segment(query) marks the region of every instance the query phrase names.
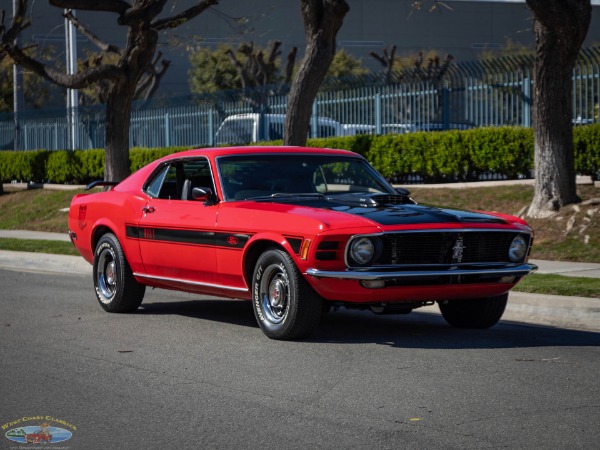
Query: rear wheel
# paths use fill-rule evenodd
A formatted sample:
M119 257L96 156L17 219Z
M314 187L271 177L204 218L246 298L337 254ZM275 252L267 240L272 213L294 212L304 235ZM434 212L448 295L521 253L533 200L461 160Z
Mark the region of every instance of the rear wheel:
M96 296L102 308L109 312L121 313L135 311L142 302L145 292L145 286L136 281L119 242L115 235L107 232L98 242L94 255L93 278Z
M253 307L256 319L261 329L269 338L284 340L298 339L306 336L312 332L319 322L322 314L323 304L321 297L316 294L303 278L291 257L284 251L277 249L272 249L263 253L259 258L256 264L253 276Z
M460 328L476 328L481 329L493 327L499 321L503 314L508 300L508 293L498 296L478 299L460 300L456 300L445 302L440 302L439 307L444 318L452 326Z

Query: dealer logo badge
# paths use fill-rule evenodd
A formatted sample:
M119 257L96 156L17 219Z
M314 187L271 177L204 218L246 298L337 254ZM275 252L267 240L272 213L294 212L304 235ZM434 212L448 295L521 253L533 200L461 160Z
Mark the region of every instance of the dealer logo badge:
M24 417L8 423L1 426L4 431L12 425L21 425L12 428L5 432L5 437L9 440L22 444L54 444L64 442L72 438L73 434L70 430L50 424L56 422L69 428L76 431L76 427L62 420L55 419L47 416L37 416L35 417ZM28 424L31 422L35 424Z

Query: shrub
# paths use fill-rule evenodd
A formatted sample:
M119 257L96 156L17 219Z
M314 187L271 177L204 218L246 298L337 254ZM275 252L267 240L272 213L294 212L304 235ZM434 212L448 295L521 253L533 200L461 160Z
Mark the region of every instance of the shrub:
M74 178L71 182L87 184L96 180L102 180L104 177L104 167L105 153L103 149L90 149L86 150L79 150L74 153L80 165L79 167L78 178Z
M600 124L593 124L574 128L574 139L575 165L577 173L584 175L590 175L595 180L600 180Z
M75 155L75 151L57 151L55 152L51 152L47 159L46 168L46 176L48 182L62 184L72 182L81 179L80 170L81 167L79 159Z
M45 172L46 160L51 152L44 150L36 150L32 151L4 151L0 152L0 177L3 182L10 182L14 180L26 182L42 182L47 178Z

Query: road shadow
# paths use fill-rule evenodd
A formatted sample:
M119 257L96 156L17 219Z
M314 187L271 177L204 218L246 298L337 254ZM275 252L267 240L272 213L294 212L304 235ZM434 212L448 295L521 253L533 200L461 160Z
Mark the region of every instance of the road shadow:
M144 302L134 314L147 315L177 315L192 318L232 324L247 327L258 328L250 301L222 299L200 299L198 300L160 301Z
M394 347L432 349L496 349L507 348L571 346L575 347L600 346L600 333L509 321L501 321L494 327L482 330L472 329L460 329L449 326L440 314L419 312L413 312L408 315L378 316L365 311L352 311L342 310L332 314L326 315L310 341L325 343L377 343Z
M545 347L568 346L577 347L600 346L600 333L509 321L501 321L494 327L484 330L459 329L449 326L440 314L420 312L413 312L407 315L376 315L368 311L342 310L324 315L319 326L311 336L303 340L303 344L310 343L353 344L372 343L402 348L445 349L494 349L528 347ZM154 295L150 301L144 302L136 314L143 315L177 315L198 319L237 325L256 329L257 338L266 339L257 325L250 301L221 299L177 293L166 293L162 295Z

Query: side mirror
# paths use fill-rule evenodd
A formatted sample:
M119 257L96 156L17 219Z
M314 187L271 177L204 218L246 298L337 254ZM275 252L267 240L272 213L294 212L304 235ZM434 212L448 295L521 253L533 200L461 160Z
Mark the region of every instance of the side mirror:
M396 192L401 195L408 196L410 196L410 191L404 188L395 188Z
M213 194L211 189L207 187L197 187L192 189L192 199L200 201L205 202L212 199L212 194Z

